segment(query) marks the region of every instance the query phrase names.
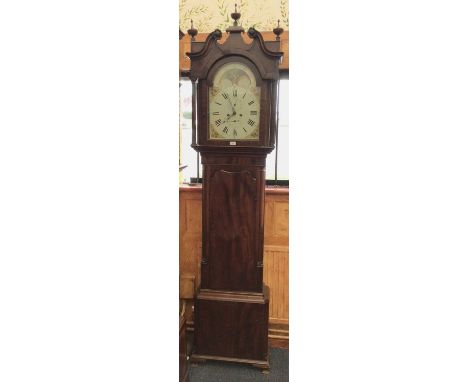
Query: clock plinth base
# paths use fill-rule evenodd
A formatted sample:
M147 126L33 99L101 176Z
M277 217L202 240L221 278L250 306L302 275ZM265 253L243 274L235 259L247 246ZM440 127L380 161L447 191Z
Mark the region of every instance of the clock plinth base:
M264 285L263 293L205 290L200 290L195 300L195 318L194 351L191 357L193 362L199 362L203 360L216 360L232 362L246 363L261 369L269 369L268 340L269 290Z
M192 354L190 358L192 365L197 366L208 361L218 361L229 362L250 364L254 367L260 369L264 373L268 373L270 369L269 361L269 357L264 361L245 359L225 357L212 356L208 355L196 354Z

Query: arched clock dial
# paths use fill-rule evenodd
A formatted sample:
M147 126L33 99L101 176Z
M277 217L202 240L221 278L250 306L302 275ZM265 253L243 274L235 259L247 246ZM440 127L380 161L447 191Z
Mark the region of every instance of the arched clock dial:
M219 69L214 78L213 85L209 91L209 139L240 140L259 140L260 107L260 88L256 86L256 81L254 76L250 69L243 63L229 63L224 65Z

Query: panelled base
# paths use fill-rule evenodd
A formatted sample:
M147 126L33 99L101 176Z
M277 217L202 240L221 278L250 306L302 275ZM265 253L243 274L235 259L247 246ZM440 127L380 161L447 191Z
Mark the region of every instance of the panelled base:
M200 290L195 299L195 318L194 351L191 357L192 361L197 362L207 360L217 360L246 363L264 369L269 369L268 340L269 289L264 285L262 293L206 290Z

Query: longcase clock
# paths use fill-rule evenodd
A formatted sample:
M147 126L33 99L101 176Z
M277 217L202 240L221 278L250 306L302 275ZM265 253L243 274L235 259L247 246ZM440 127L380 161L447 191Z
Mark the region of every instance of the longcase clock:
M269 291L263 281L263 257L265 170L266 155L274 149L277 124L277 107L279 72L279 64L281 57L279 36L283 29L275 28L276 41L265 41L260 33L253 28L249 28L247 43L243 39L244 29L237 24L241 14L236 11L231 14L235 22L226 31L228 35L224 43L219 43L223 33L216 29L202 42L195 41L196 30L192 28L188 32L192 37L190 58L191 62L190 74L193 87L193 124L192 147L200 153L203 170L201 283L195 298L195 324L193 361L201 361L209 359L249 363L260 368L269 369L268 342Z

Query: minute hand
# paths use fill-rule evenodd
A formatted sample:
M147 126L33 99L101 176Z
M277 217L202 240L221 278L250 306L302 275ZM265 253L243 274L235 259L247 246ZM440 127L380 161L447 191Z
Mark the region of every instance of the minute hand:
M229 102L232 109L232 113L234 113L231 115L236 115L236 112L232 103L232 100L231 102L229 95L227 98Z

